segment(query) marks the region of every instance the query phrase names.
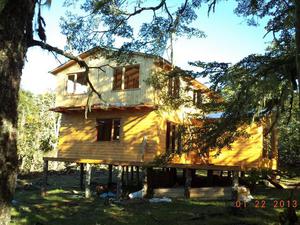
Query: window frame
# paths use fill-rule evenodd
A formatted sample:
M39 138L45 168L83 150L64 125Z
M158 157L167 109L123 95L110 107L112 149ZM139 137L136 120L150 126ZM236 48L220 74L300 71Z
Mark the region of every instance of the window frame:
M202 94L201 90L197 89L193 89L193 105L197 107L198 109L201 105L202 101Z
M170 77L168 80L168 92L169 96L171 96L173 98L180 98L180 88L181 84L180 81L180 77L178 76L174 77Z
M119 142L121 139L121 132L122 122L121 118L96 118L96 129L97 133L96 138L96 142ZM111 134L108 136L110 136L109 140L103 140L99 138L100 136L99 131L100 133L99 126L99 121L109 121L111 122L109 134ZM115 126L116 121L119 121L119 131L118 135L114 135L116 134L115 131L116 127ZM117 139L114 137L116 136L120 137Z
M113 78L112 87L112 91L124 91L131 90L140 89L140 86L141 68L140 64L132 64L130 65L114 67L113 70ZM128 88L127 86L126 79L126 68L131 68L134 67L138 67L138 83L137 87ZM122 73L121 78L121 86L116 88L116 71L119 69L121 69Z
M181 153L182 151L183 146L182 133L180 130L182 128L180 124L177 124L170 121L166 121L166 152L169 153Z
M65 86L65 90L67 95L86 95L88 92L88 86L87 79L85 76L86 85L87 87L85 92L81 93L76 93L76 89L77 85L78 74L84 74L84 72L74 72L66 74L67 76L67 80ZM74 76L73 87L73 92L68 92L68 88L69 76Z

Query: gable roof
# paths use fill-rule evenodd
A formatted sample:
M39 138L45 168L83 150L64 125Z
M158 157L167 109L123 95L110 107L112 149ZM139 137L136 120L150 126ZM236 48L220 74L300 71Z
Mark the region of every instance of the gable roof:
M79 58L84 59L100 51L118 51L118 49L112 49L114 48L109 49L100 47L95 47L91 49L79 54L78 57L81 57ZM162 57L156 55L138 52L131 51L132 54L150 58L153 58L158 60L158 62L160 62L164 64L171 65L171 62L170 62ZM68 61L62 64L50 71L48 72L50 73L54 75L55 75L67 68L77 63L73 60L68 60Z

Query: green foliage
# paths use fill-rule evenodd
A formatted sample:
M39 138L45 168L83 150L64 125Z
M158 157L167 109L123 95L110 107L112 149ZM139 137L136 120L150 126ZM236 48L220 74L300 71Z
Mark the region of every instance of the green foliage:
M61 21L62 32L67 36L68 46L69 49L75 49L78 51L84 51L97 46L113 47L116 38L121 38L124 43L121 50L131 50L157 54L161 56L169 45L172 38L180 37L184 36L189 38L194 37L205 37L204 33L190 24L197 19L197 10L199 9L201 1L199 0L174 2L163 0L149 4L145 1L129 1L117 0L113 1L107 0L100 1L86 0L80 6L81 11L78 14L68 11L66 15ZM147 14L148 19L139 21L132 19L136 16L139 17ZM77 1L66 1L67 5L77 5ZM151 13L152 17L148 18Z
M20 97L18 109L19 114L18 129L18 150L20 159L22 162L20 166L21 172L26 172L34 170L38 170L42 168L42 157L45 152L48 152L54 149L57 141L56 135L57 127L58 115L53 112L49 111L49 108L53 107L55 100L55 96L49 93L41 95L35 95L27 91L20 90L19 98Z
M300 112L299 105L297 101L295 101L291 110L292 110L290 114L289 113L285 113L281 118L279 126L279 156L280 164L283 165L287 165L294 166L297 164L295 163L300 163Z

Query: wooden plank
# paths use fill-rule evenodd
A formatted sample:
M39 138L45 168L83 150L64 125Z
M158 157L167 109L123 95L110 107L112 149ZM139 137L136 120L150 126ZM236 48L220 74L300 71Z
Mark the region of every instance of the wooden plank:
M180 197L180 198L184 197L185 193L185 192L184 188L160 188L158 189L154 189L154 197L165 197L176 198Z
M195 198L203 200L230 200L231 198L231 187L205 187L201 188L190 188L190 198ZM177 198L181 198L185 196L185 192L184 188L157 188L159 189L154 189L154 197L164 197Z
M205 187L201 188L191 188L190 191L190 197L193 198L198 198L202 200L230 200L231 198L231 187Z
M161 167L152 162L129 161L113 160L92 159L84 158L80 158L58 157L43 157L44 160L52 161L69 162L82 163L101 164L106 165L110 164L114 165L131 166L135 166L154 167ZM196 169L209 170L207 169L216 170L221 170L240 171L242 167L236 166L229 166L215 165L193 164L185 164L173 163L171 164L165 164L164 167L169 168L183 168Z

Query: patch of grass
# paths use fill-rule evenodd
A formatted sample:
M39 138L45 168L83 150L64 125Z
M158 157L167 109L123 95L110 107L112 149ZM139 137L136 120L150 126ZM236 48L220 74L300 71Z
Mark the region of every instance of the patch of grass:
M170 225L180 225L184 224L191 225L195 224L222 225L251 225L258 224L262 225L273 224L279 224L279 214L283 209L273 207L273 200L287 200L289 196L289 190L279 190L272 188L266 188L262 186L257 186L253 194L256 199L244 209L237 209L232 207L233 203L229 201L208 201L177 199L170 203L166 203L152 204L145 201L128 204L114 204L106 205L103 200L95 196L90 199L83 198L84 193L77 188L78 194L74 194L74 188L78 182L78 177L71 175L50 176L50 185L46 197L41 197L39 189L32 189L26 190L18 189L15 196L17 202L14 206L12 213L12 221L11 225L34 225L38 224L51 225L112 225L120 224L141 225ZM255 208L255 200L262 200L267 200L266 208ZM299 191L294 194L299 203ZM300 218L299 209L297 213Z

